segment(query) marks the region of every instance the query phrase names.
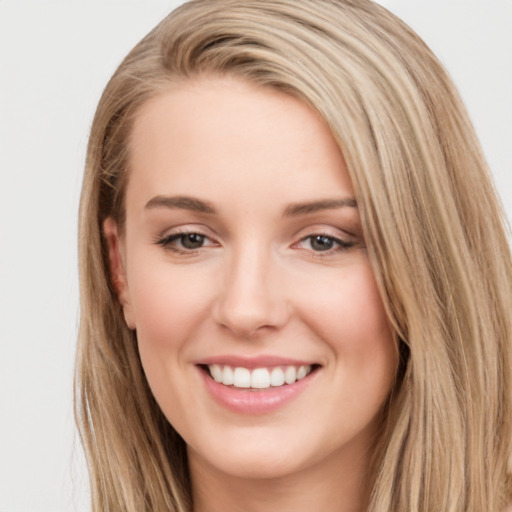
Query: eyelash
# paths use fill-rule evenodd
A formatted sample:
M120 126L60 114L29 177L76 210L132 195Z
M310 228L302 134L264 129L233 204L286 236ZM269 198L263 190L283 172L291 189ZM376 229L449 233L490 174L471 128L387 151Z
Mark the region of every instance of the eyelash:
M323 250L316 251L311 248L309 249L297 247L297 249L309 251L313 253L315 257L321 258L330 256L335 253L346 251L354 247L356 243L346 241L326 233L315 233L302 238L298 242L294 243L292 247L302 244L309 240L310 247L314 240L323 239L333 244L333 247ZM196 231L185 231L165 236L157 240L156 244L161 246L166 250L168 250L176 254L187 255L191 256L197 254L197 251L205 247L204 245L194 249L188 248L183 248L183 240L188 236L198 236L203 240L208 240L212 241L211 238L204 234ZM179 241L182 247L180 247L175 243Z
M314 253L315 257L326 257L335 253L342 252L353 248L355 244L353 242L349 242L333 236L327 233L314 233L303 238L298 242L294 244L294 246L309 241L310 249L302 249L310 251ZM316 251L311 248L312 244L315 240L315 238L317 242L320 239L328 240L329 242L333 244L333 247L323 250Z
M183 247L183 241L185 237L189 236L196 236L201 237L204 241L205 239L212 240L208 236L196 231L184 231L165 236L157 240L156 244L161 246L165 249L177 254L190 255L194 255L200 249L201 249L205 246L203 245L195 249L180 248L176 243L176 242L181 240L181 244Z

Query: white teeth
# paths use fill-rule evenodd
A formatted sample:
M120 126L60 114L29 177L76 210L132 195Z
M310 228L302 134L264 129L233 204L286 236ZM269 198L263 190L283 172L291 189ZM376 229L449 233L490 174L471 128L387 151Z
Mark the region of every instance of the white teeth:
M310 369L310 366L308 370L308 367L303 365L302 367L301 365L297 371L297 375L296 376L297 380L299 380L303 378L309 373Z
M294 366L287 366L285 370L284 376L286 384L291 384L295 382L296 380L297 372Z
M238 367L234 368L228 365L213 364L208 366L212 377L215 381L227 386L232 386L240 388L267 389L271 387L278 387L287 384L291 384L306 377L312 370L311 365L304 365L297 367L291 365L285 367L259 368L252 370L242 367Z
M276 387L278 386L282 386L285 382L284 372L283 371L281 367L274 367L270 375L270 383L271 385Z
M251 388L251 373L248 369L240 367L236 367L234 371L233 378L233 386L241 388Z
M252 371L251 378L251 388L264 389L270 387L270 376L269 371L265 368L259 368Z
M220 365L215 364L210 366L210 371L212 376L216 382L222 382L223 380L223 371Z
M225 385L233 385L234 383L234 378L233 371L232 367L228 366L225 366L223 370L222 377L222 383Z

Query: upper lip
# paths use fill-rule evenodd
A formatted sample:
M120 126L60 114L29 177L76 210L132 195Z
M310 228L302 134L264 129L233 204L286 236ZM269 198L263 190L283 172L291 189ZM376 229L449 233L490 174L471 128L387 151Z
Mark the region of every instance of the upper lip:
M241 367L249 369L253 369L265 367L284 366L300 366L317 364L314 362L295 359L286 357L270 355L263 355L255 357L250 357L234 355L219 355L205 358L197 361L196 365L211 365L215 364L222 365L226 365L234 367Z

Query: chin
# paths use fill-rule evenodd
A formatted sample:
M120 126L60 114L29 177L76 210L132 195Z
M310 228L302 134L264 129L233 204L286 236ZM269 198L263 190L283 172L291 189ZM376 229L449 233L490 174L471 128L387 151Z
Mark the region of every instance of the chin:
M233 477L244 479L258 480L273 479L279 479L293 474L303 469L303 461L297 459L293 457L287 457L282 454L275 454L269 455L257 450L247 450L242 453L232 454L221 462L215 460L215 465L218 470Z
M295 474L315 465L321 458L322 449L315 449L310 439L302 439L288 435L270 435L267 429L262 432L251 431L228 435L226 439L215 438L215 448L211 439L207 446L200 446L195 450L189 447L189 459L192 465L200 465L204 464L217 471L236 478L249 479L278 479Z

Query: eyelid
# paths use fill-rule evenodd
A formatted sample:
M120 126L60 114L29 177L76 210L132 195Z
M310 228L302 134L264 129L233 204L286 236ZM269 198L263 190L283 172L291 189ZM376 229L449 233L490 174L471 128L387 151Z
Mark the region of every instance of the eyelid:
M362 246L360 237L341 228L328 224L318 223L303 228L297 231L294 236L295 241L291 246L292 249L301 251L315 258L327 258L339 255L342 251L347 251L357 246ZM309 240L310 245L315 237L325 237L330 239L335 243L333 247L323 250L316 250L312 247L304 247L304 244Z
M359 242L361 238L334 226L314 225L298 230L293 237L295 241L289 246L293 249L306 251L312 253L318 257L325 257L331 255L340 251L347 250L355 246L365 246ZM218 236L214 233L207 226L195 224L186 224L164 230L161 234L156 236L153 241L155 244L173 252L192 255L206 248L217 247L221 245L218 240ZM307 241L316 237L325 237L331 239L335 246L324 251L311 248L301 246ZM195 248L180 248L179 237L192 234L197 234L204 238L205 244Z
M348 242L355 242L360 237L353 232L331 225L321 224L314 224L297 230L293 236L297 240L302 240L314 236L324 236Z
M183 235L193 233L199 234L213 240L217 238L216 234L212 230L206 226L201 224L185 224L179 225L173 227L167 228L156 235L155 239L157 240L170 237L176 235Z
M356 244L352 241L349 241L333 235L325 233L317 232L303 237L292 245L297 245L302 243L308 240L311 240L317 237L322 237L330 239L338 246L338 249L346 249L354 246ZM337 249L333 249L324 251L314 251L313 249L309 249L315 252L319 253L324 252L326 253L331 252L335 252Z
M194 255L198 251L204 248L219 246L219 242L208 232L211 231L203 226L193 225L184 225L166 230L161 234L156 236L153 241L155 244L160 246L167 250L180 254ZM189 249L181 248L177 245L172 244L182 236L190 235L191 234L196 234L211 242L196 249Z

